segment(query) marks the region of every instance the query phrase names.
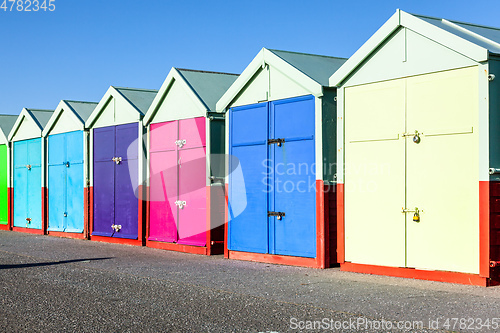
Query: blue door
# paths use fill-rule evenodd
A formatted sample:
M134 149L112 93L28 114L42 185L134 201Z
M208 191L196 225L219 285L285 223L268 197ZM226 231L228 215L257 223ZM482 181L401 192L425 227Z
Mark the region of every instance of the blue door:
M281 219L273 216L269 217L270 233L270 252L274 254L308 257L316 257L316 230L315 143L314 137L315 125L315 106L314 97L307 96L299 98L287 99L270 103L271 126L271 139L285 139L280 145L276 144L270 144L270 158L274 167L272 175L273 192L270 192L269 203L270 211L286 213Z
M84 200L83 149L83 131L76 131L67 133L53 135L49 136L48 141L49 150L48 157L49 164L48 169L49 220L48 231L58 231L79 233L83 232L84 220Z
M230 155L234 156L230 161L229 171L240 169L244 176L239 178L237 172L229 173L229 208L228 206L229 216L228 248L232 250L259 253L269 253L269 231L267 215L268 205L268 143L268 103L263 103L235 108L230 110ZM246 208L241 212L237 208L246 197Z
M35 229L41 229L42 224L41 197L41 183L42 179L41 170L41 138L14 142L14 226Z
M315 103L313 95L234 108L230 109L230 154L229 195L229 213L228 246L229 250L307 257L316 257L316 229L315 146L314 134L315 128ZM232 208L246 198L246 207L241 213L235 214ZM239 166L243 175L239 177L236 171ZM285 215L278 218L281 212Z

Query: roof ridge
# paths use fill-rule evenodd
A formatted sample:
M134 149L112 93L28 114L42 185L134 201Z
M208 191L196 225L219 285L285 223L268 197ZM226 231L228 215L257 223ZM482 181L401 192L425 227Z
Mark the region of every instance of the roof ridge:
M431 16L409 13L410 14L414 16L419 17L433 19L440 20L438 21L446 20L453 23L462 24L473 26L481 28L486 28L500 31L500 27L496 27L478 24L476 23L465 22L463 21L453 20L445 18L440 18Z
M174 68L180 71L186 71L202 73L216 74L231 75L239 76L239 74L233 73L221 72L213 71L199 70L183 68L178 68L176 67Z
M25 109L29 111L33 111L48 112L54 112L54 110L44 109L36 109L27 108Z
M130 90L141 91L153 92L157 92L159 91L154 89L138 88L124 87L112 86L113 88L118 89Z
M65 102L79 103L84 104L99 104L96 102L83 101L69 100L62 100Z
M315 56L327 58L334 59L342 59L344 60L349 58L340 57L337 57L324 55L308 53L291 51L274 49L268 49L269 51L273 51L290 53L304 55Z

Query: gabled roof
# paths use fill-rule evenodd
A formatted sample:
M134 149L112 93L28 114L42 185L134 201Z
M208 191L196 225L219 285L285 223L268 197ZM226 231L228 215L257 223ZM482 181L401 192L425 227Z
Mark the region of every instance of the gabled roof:
M88 119L98 103L94 102L73 101L67 100L63 100L80 119L83 123Z
M60 115L64 110L71 113L77 121L81 123L81 130L83 130L85 126L85 122L89 117L97 105L97 103L92 102L72 101L66 100L62 100L59 104L46 125L43 130L42 136L47 136L58 120Z
M14 125L9 133L8 139L11 141L25 117L32 119L35 124L39 129L41 131L36 136L41 136L44 128L48 122L52 115L54 111L53 110L35 109L30 109L24 108L21 112L19 116L18 116Z
M276 68L297 83L316 96L322 96L324 86L328 86L328 78L340 68L344 63L348 59L309 54L285 51L274 50L263 48L221 98L217 103L216 108L217 112L223 112L226 108L246 85L263 65L268 64Z
M193 101L197 104L201 112L204 114L211 111L215 112L216 104L219 99L237 78L237 74L195 70L186 69L172 68L145 116L144 121L145 124L149 123L156 113L173 83L177 82L181 84L189 95L193 97Z
M111 98L119 98L131 105L138 115L138 119L142 119L144 115L147 111L158 91L156 90L132 88L116 87L110 86L101 100L85 122L85 127L90 129L103 111L106 105Z
M397 30L402 27L407 28L420 34L477 62L483 62L488 60L490 54L500 54L500 29L455 21L424 16L410 14L398 9L394 15L365 42L343 66L334 74L329 79L330 86L340 86L349 75Z
M346 58L342 58L326 56L284 51L269 49L272 52L323 86L328 86L330 76L334 74L347 60Z
M8 136L18 117L17 115L0 115L0 137L1 135L0 143L1 141L5 142L8 142Z
M147 111L152 102L157 94L158 90L141 89L131 88L117 87L113 87L121 94L135 107L144 115Z
M216 104L219 99L238 77L238 74L215 72L203 71L184 69L177 69L193 90L206 106L208 111L214 111L215 113Z
M33 109L26 109L32 116L32 117L40 128L40 129L44 130L43 129L46 125L48 122L54 111L53 110Z

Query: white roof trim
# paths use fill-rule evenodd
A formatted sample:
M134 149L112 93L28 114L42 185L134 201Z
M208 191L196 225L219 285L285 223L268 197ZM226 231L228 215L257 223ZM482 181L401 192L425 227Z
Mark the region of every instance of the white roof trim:
M209 111L204 102L199 98L197 94L194 90L174 66L170 71L153 101L145 115L143 120L143 124L146 125L152 122L161 105L165 99L174 83L177 82L181 85L189 96L191 96L192 100L199 108L200 112L205 113Z
M63 100L61 100L53 114L46 125L42 132L42 136L45 137L49 134L58 121L61 114L66 111L71 113L73 119L78 123L81 130L85 130L85 125L84 123L70 106Z
M38 136L41 137L43 128L40 127L38 123L32 116L30 112L25 108L23 108L16 121L8 136L8 140L11 141L15 135L19 128L22 122L22 121L25 117L31 119L36 126L40 129Z
M95 123L101 114L104 110L108 102L113 98L117 99L121 99L133 107L137 112L136 117L137 115L137 121L140 121L141 112L131 103L114 87L110 86L107 91L94 110L88 119L85 123L85 128L91 128Z
M340 86L347 77L366 59L397 29L401 27L405 27L422 35L457 52L478 62L486 61L488 58L488 50L480 46L468 41L449 32L439 28L412 15L398 9L394 15L371 37L369 38L339 70L330 77L329 81L330 87Z
M216 105L216 112L224 112L234 99L248 83L258 71L259 69L267 64L275 68L291 79L293 81L317 97L322 96L323 92L323 86L284 60L267 49L263 48L245 69L242 73L219 100Z

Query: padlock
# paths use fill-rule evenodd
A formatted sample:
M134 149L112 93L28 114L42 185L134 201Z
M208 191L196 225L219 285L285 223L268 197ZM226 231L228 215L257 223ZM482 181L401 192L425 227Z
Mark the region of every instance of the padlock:
M419 212L415 212L413 217L413 221L416 222L420 222L420 217L418 213Z
M419 135L418 132L416 132L413 138L413 142L417 144L420 143L421 140Z

